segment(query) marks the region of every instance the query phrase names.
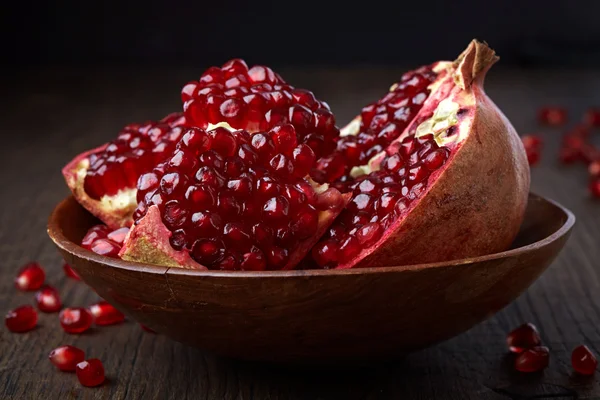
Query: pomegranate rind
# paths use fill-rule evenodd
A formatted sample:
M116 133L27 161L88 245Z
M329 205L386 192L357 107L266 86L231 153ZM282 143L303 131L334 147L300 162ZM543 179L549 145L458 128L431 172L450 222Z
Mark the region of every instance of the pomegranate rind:
M118 194L111 196L103 196L101 200L94 199L87 195L84 189L84 183L86 172L89 167L89 157L93 154L103 152L109 144L105 144L101 146L78 155L62 169L62 173L67 185L75 198L82 206L112 229L117 229L125 226L129 226L133 223L132 215L137 205L136 198L136 188L122 190Z
M505 116L485 94L483 84L485 74L497 59L493 51L483 43L473 41L454 64L453 78L455 87L449 95L462 106L471 109L472 115L459 126L459 130L468 129L467 134L452 152L448 162L431 176L431 183L420 199L414 201L405 216L400 218L388 229L377 243L363 251L351 262L338 265L338 269L399 265L434 262L478 256L506 250L515 238L524 217L530 182L530 172L524 147L514 128Z

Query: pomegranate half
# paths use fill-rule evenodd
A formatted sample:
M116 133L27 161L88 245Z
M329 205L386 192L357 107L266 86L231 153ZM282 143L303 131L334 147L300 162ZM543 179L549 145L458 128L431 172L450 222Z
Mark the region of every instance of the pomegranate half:
M346 146L336 151L353 167L342 171L320 162L321 180L338 179L335 185L342 190L352 190L352 198L347 207L312 251L313 260L322 268L343 268L399 265L448 260L493 253L507 249L516 236L524 215L530 182L528 161L521 140L508 120L485 93L483 86L485 75L498 58L486 44L473 40L455 62L440 62L405 75L400 83L393 86L388 94L342 130L343 137L354 136L363 144L358 157L349 160ZM398 104L407 104L407 98L413 107L400 113L390 111ZM410 118L399 131L398 115ZM419 88L411 90L409 80L414 80ZM367 131L364 122L365 114L370 120ZM372 155L358 166L355 161L364 161L364 154ZM338 143L354 143L343 138ZM420 104L414 105L416 95ZM425 88L421 83L430 80ZM386 123L376 122L379 117Z

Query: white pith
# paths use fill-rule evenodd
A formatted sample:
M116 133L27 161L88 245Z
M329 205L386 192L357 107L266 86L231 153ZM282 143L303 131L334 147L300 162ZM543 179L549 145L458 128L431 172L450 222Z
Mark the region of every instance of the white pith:
M447 136L446 134L449 128L458 124L458 118L457 114L460 108L459 104L455 102L450 98L446 98L439 103L434 112L431 118L427 119L418 126L416 130L415 137L419 138L426 135L433 134L435 142L441 147L453 142L460 142L466 137L467 133L466 131L458 132L458 134Z

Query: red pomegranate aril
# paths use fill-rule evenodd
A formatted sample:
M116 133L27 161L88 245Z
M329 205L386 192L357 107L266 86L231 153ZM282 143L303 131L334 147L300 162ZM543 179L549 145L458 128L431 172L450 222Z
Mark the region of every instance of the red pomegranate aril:
M591 178L594 179L600 179L600 160L596 160L596 161L591 162L588 167L588 171Z
M17 289L25 291L31 291L38 290L43 284L45 280L45 272L38 262L31 262L24 265L19 271L15 279L15 285Z
M94 253L105 256L114 258L118 258L118 254L120 250L120 246L110 240L106 239L97 239L92 245L90 249Z
M379 240L383 232L383 229L380 223L376 222L372 222L365 225L358 229L356 236L361 246L369 246L373 244L378 240Z
M359 253L361 249L361 245L356 237L352 236L348 236L340 245L337 258L339 262L347 262L355 257Z
M62 307L62 303L58 292L55 288L48 285L44 285L35 295L36 303L39 310L46 313L51 313L59 311Z
M61 346L51 351L49 355L49 358L52 364L62 371L66 371L71 372L76 370L76 365L85 360L85 355L84 351L76 347L69 345L64 345L66 346Z
M526 149L529 148L540 148L542 144L542 140L539 136L533 135L526 135L521 138L524 146Z
M594 198L600 199L600 178L598 178L592 180L589 185L589 190L591 194Z
M293 154L294 172L297 177L302 177L306 176L313 167L316 161L316 157L314 152L309 146L305 144L301 144L293 150Z
M243 255L243 260L241 263L241 268L244 270L257 271L261 271L265 270L266 266L266 262L265 257L261 250L255 247L251 251Z
M288 216L289 212L289 202L285 197L281 196L277 196L270 199L264 204L263 209L263 214L266 219L276 221L284 218Z
M338 261L337 256L339 247L336 241L330 240L326 240L319 243L313 247L312 252L312 257L317 263L320 267L329 267L335 265Z
M292 229L295 234L298 238L303 239L310 237L315 234L318 227L318 215L316 210L309 206L309 207L298 215L295 223L293 224Z
M595 127L600 127L600 108L591 108L587 110L585 114L584 119L587 125Z
M198 90L198 83L193 81L188 83L182 88L181 93L181 99L183 103L187 102L187 101L192 99L196 94Z
M5 324L9 331L17 333L22 333L30 331L34 329L37 325L38 315L36 310L32 306L28 305L24 305L16 308L8 312L5 317Z
M528 162L530 166L534 166L538 164L540 160L540 151L537 149L526 149L526 153Z
M79 281L82 279L81 278L77 273L69 264L65 263L64 265L63 263L63 269L65 276Z
M595 355L588 347L584 345L580 345L573 350L571 357L571 361L573 369L578 373L582 375L593 375L598 367L598 362Z
M564 164L571 164L579 160L580 160L581 156L580 150L568 147L564 148L561 148L559 154L559 160Z
M123 322L125 319L125 315L112 306L111 304L105 301L101 301L95 304L94 304L89 307L89 311L94 318L94 324L102 326L107 325L111 325Z
M88 231L82 240L81 246L89 250L90 250L92 245L96 240L106 238L109 233L110 233L110 229L105 225L96 225L88 230Z
M93 322L93 316L84 308L78 307L80 308L66 308L61 311L59 315L59 320L62 327L65 332L72 334L77 334L82 333L88 330L91 326Z
M538 120L541 124L553 126L559 126L564 125L567 121L567 112L566 108L555 106L542 107L538 112Z
M549 363L549 349L544 346L537 346L532 348L531 348L524 351L517 356L515 360L515 369L521 372L528 373L538 372L548 367Z
M89 359L76 364L76 374L79 381L83 386L90 387L95 387L101 385L105 380L105 373L104 368L102 362L98 359Z
M526 323L513 330L508 334L506 339L509 350L514 353L520 353L528 349L541 345L541 339L536 326L530 323Z
M107 238L115 243L122 245L128 232L129 232L129 228L128 227L124 227L111 232L107 235Z

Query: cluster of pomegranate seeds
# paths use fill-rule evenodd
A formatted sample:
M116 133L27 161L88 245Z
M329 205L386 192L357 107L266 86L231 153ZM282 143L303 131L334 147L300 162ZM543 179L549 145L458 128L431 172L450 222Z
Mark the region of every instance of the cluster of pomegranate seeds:
M378 101L363 108L360 115L360 128L358 133L344 136L338 141L336 151L332 154L319 160L318 169L313 178L320 182L333 182L348 173L352 167L366 164L368 160L385 149L394 139L398 138L411 121L421 109L430 92L427 87L435 80L437 75L427 66L405 74L399 83L393 85L391 91Z
M549 349L544 346L537 346L528 349L519 354L515 360L515 369L521 372L529 373L533 372L537 372L542 370L548 367L549 363Z
M106 195L116 195L121 189L134 188L140 175L151 170L156 164L164 160L167 154L171 153L176 143L180 138L186 121L184 116L179 113L173 113L159 121L148 122L141 124L130 124L124 127L116 139L111 142L102 150L89 156L89 164L84 182L84 189L88 196L97 200Z
M312 250L312 256L317 265L323 268L331 268L351 260L363 249L373 245L379 240L386 229L400 217L406 214L412 202L420 197L427 188L429 177L446 163L450 153L447 148L438 146L432 135L426 135L419 138L415 138L416 121L406 137L395 146L388 146L387 155L382 161L380 170L344 183L339 183L338 187L343 192L347 189L352 191L352 199L321 240Z
M250 134L243 130L232 131L220 126L208 132L197 128L190 128L177 145L177 149L171 159L156 167L153 172L140 177L137 193L139 204L133 218L138 223L151 205L158 206L165 226L173 233L169 240L173 249L188 251L193 259L210 269L243 270L279 269L285 266L295 248L301 241L315 235L317 228L320 205L313 187L303 178L315 164L315 153L305 144L298 144L296 131L292 125L284 124L265 132Z
M115 308L109 303L105 301L101 301L95 304L94 304L89 307L89 312L93 315L95 324L100 326L117 324L125 320L124 314L119 311Z
M81 246L98 254L114 258L118 258L118 254L123 244L125 237L130 229L126 227L112 231L105 225L97 225L90 228L82 240Z
M28 305L24 305L16 308L8 312L5 317L5 324L8 329L12 332L21 333L30 331L35 328L37 324L38 316L37 312L32 306Z
M567 123L568 118L568 114L567 110L563 107L555 106L548 106L541 108L538 112L538 119L539 123L543 125L556 126L561 126Z
M525 149L529 165L532 166L536 165L540 161L540 157L542 146L542 140L538 136L530 135L526 135L521 138Z
M62 327L65 332L72 334L77 334L82 333L88 330L91 326L93 322L93 316L88 310L84 308L79 307L77 308L66 308L61 311L59 315L59 320Z
M80 383L84 386L89 387L93 387L101 385L105 380L105 373L104 368L102 362L98 359L89 359L76 364L76 375Z
M31 291L38 290L42 286L44 282L46 277L45 272L40 265L36 262L30 262L22 267L15 279L15 286L20 290L27 291Z
M540 335L535 325L527 323L520 326L509 333L507 337L507 345L510 351L514 353L521 353L526 350L541 345L541 340Z
M81 278L77 273L69 264L65 263L64 265L63 263L63 270L66 276L68 277L76 280L80 282Z
M595 356L588 347L584 345L580 345L573 350L571 360L572 366L575 371L580 374L585 375L592 375L596 370L598 366L598 362Z
M49 359L56 367L62 371L67 371L71 372L76 370L76 365L85 360L85 355L84 351L76 347L69 345L64 345L66 346L61 346L51 351L49 355Z
M278 125L289 123L295 127L300 142L309 145L318 157L331 152L335 146L335 142L339 134L339 130L335 125L335 119L327 104L316 99L312 92L290 86L277 74L268 67L259 65L249 68L243 60L233 59L220 67L210 67L199 80L190 82L184 86L181 93L185 114L191 125L205 129L211 124L225 122L237 129L244 129L250 132L266 131Z
M45 285L36 293L35 298L38 309L43 312L47 313L51 313L58 312L62 308L62 304L58 290L53 287L49 285Z

